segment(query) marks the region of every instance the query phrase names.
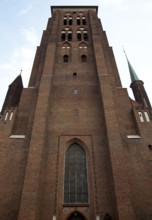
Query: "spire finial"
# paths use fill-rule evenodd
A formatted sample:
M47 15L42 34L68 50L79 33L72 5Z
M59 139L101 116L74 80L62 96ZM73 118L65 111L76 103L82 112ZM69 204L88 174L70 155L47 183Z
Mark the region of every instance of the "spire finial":
M22 73L22 68L20 71L20 76Z
M129 61L126 53L124 49L123 50L127 60L129 70L131 79L132 82L140 80L139 79L137 75Z

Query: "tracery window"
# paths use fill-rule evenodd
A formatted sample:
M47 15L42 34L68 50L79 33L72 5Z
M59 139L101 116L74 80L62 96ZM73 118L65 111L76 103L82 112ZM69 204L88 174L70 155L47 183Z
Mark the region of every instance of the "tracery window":
M72 25L73 22L71 21L73 21L71 16L69 16L71 17L67 16L63 18L63 25Z
M86 155L84 151L79 144L75 143L73 143L68 149L66 153L65 160L65 167L64 186L64 202L67 203L87 203L88 201L88 187L87 178L86 159Z
M64 41L72 41L72 32L69 28L65 28L61 33L61 40Z
M79 30L77 32L77 40L80 41L88 41L88 32L83 28L79 28Z

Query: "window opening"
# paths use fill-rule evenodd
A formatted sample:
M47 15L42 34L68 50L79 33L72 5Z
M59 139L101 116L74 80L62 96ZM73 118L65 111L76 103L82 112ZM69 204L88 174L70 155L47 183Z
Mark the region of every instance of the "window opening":
M82 17L82 25L86 25L87 23L86 22L86 18L84 17Z
M13 112L11 112L10 115L9 120L12 120L13 114Z
M8 112L6 112L4 120L6 121L8 118Z
M81 61L84 62L88 61L87 60L87 59L86 55L82 55L81 57Z
M64 55L63 58L63 62L68 62L69 60L69 56L68 55Z
M69 18L69 25L72 25L72 18Z
M144 118L142 112L138 112L139 117L141 122L144 122Z
M104 220L112 220L112 217L107 213L106 213L103 219Z
M63 25L67 25L67 18L64 18L63 23Z
M61 38L63 42L64 41L66 40L66 36L65 32L62 32Z
M77 25L80 25L81 24L80 17L77 17Z
M82 40L81 32L77 32L77 40L80 41Z
M72 32L68 32L68 41L71 41L72 39Z
M87 32L84 32L83 36L85 41L89 40L88 39L88 35Z
M76 89L74 89L74 95L77 95L78 94L78 90Z
M77 78L77 73L74 72L73 74L73 78Z
M144 112L145 117L147 122L150 122L150 120L149 116L147 112Z
M149 150L151 150L152 152L152 145L148 145Z
M67 203L88 203L88 186L87 179L86 160L86 155L84 151L81 147L81 146L76 143L73 143L68 149L66 153L65 160L65 167L64 186L64 202Z

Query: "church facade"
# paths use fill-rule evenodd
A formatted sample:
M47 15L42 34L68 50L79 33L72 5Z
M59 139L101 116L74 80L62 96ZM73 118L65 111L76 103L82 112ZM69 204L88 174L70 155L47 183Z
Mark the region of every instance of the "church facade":
M112 49L109 45L105 32L97 15L98 6L51 6L52 17L48 19L47 29L43 32L41 43L37 48L28 88L23 88L21 74L10 84L1 112L0 125L0 219L5 220L125 220L152 220L152 112L150 103L142 81L138 77L127 58L128 65L131 78L131 86L136 100L129 99L127 88L123 88L120 79Z

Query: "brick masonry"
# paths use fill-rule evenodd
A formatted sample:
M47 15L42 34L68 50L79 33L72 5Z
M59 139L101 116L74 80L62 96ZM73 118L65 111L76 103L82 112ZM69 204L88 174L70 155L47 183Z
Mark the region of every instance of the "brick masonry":
M75 212L79 213L87 220L95 220L98 215L102 220L107 212L115 220L152 220L152 151L150 147L152 143L152 122L147 122L144 113L149 112L147 108L142 108L128 97L127 90L122 87L111 47L109 47L106 35L97 16L96 7L75 6L52 7L52 16L48 21L47 29L43 33L41 44L37 49L28 89L23 89L19 104L15 109L4 109L0 122L0 219L6 220L48 220L52 219L63 220L68 220L70 215ZM87 204L64 204L64 172L65 154L71 143L77 143L85 150L87 161L88 188L89 200ZM81 27L76 24L76 17L86 16L87 25L81 26L88 34L88 41L77 41L77 30ZM73 41L65 42L61 40L61 32L66 28L72 29ZM73 24L68 27L62 24L64 16L69 14L73 17ZM70 62L63 62L63 55L68 53ZM5 119L6 113L13 111L13 117ZM81 62L81 57L84 53L87 57L87 62ZM143 114L144 122L139 119L139 111ZM68 49L64 48L68 45Z

